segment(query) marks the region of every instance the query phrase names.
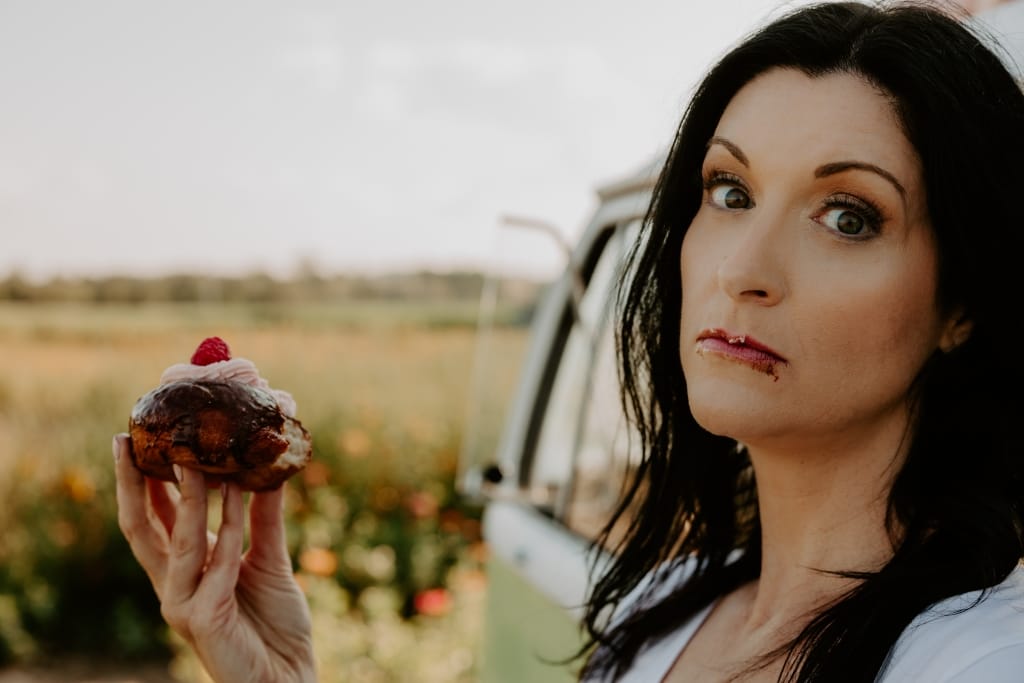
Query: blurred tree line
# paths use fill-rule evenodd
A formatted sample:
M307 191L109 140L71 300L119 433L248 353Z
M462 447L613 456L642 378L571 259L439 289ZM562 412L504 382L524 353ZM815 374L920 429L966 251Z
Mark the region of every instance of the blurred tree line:
M300 268L296 275L284 280L259 271L241 276L217 276L185 273L151 277L112 276L71 278L57 277L41 282L33 281L15 271L0 280L0 301L23 302L136 303L161 302L227 302L266 303L296 301L321 302L344 300L477 300L485 281L485 274L472 271L435 272L423 270L414 272L379 275L323 275L311 268ZM535 298L541 287L539 283L523 280L510 284L525 299Z

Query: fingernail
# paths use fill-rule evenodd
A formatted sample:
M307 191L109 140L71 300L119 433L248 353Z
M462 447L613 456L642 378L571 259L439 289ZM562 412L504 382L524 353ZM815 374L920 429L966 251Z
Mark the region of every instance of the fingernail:
M112 452L115 463L119 462L120 452L120 447L119 440L117 435L115 435L112 440Z
M177 464L173 464L172 468L175 478L178 483L181 483L183 479L183 475L182 468Z

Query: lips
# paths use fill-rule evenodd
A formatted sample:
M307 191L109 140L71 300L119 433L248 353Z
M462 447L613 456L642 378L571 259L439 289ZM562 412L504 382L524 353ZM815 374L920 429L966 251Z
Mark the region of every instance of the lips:
M774 376L775 366L779 364L788 364L787 360L777 352L748 335L732 333L726 330L716 328L703 330L697 338L697 351L702 354L708 352L736 361L751 365L756 369Z

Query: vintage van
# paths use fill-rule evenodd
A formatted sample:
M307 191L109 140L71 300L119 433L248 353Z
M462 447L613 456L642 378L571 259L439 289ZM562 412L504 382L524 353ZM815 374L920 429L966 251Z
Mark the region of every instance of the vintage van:
M567 683L576 679L575 670L566 661L583 642L579 624L590 575L590 563L602 561L585 551L612 513L637 447L620 408L613 323L617 280L648 205L661 159L597 191L598 205L559 278L550 286L534 317L528 349L520 366L520 379L506 418L496 452L466 443L463 455L462 490L486 500L484 535L490 547L488 598L481 679L485 682ZM1012 71L1020 77L1024 63L1024 0L1001 4L975 16L982 33L998 39Z
M485 501L484 536L491 550L482 681L548 682L575 680L572 666L563 663L582 643L579 624L588 583L588 562L599 560L584 551L612 513L631 458L637 456L620 405L613 330L615 294L625 255L635 239L651 195L660 161L597 190L599 205L569 256L569 262L561 276L548 287L534 314L528 346L520 366L519 383L508 409L496 451L479 448L471 440L463 447L462 490ZM485 405L484 396L475 396L475 405ZM479 339L489 338L485 323ZM486 375L486 362L475 371ZM477 385L486 391L486 380Z

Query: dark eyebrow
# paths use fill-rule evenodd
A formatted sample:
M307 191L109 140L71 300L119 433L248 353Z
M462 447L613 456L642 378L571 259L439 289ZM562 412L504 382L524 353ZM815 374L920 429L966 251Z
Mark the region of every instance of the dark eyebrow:
M744 166L748 168L750 165L747 157L739 148L739 147L729 140L719 136L713 136L707 143L706 149L710 149L711 146L717 144L724 147Z
M904 200L906 199L906 191L900 182L890 173L882 168L870 163L855 161L841 161L822 165L815 170L815 178L821 178L840 173L852 169L861 170L873 173L883 178L892 184L896 189Z

